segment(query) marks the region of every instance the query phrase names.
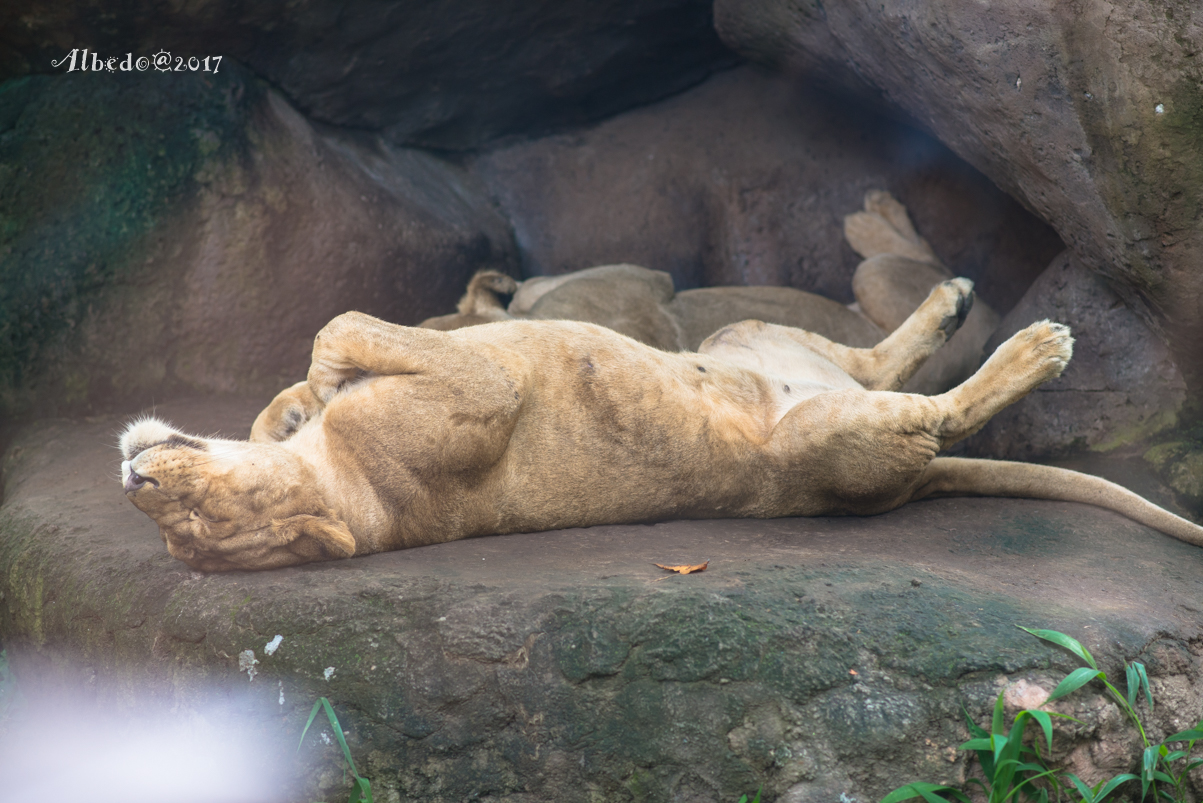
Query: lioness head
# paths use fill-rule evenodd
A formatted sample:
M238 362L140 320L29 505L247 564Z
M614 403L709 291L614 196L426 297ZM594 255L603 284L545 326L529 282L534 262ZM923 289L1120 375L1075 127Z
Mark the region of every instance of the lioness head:
M317 492L312 470L296 455L278 445L191 437L151 417L130 424L121 438L122 478L126 495L133 504L156 521L170 554L198 570L265 569L311 561L352 556L356 542L344 522L334 516Z

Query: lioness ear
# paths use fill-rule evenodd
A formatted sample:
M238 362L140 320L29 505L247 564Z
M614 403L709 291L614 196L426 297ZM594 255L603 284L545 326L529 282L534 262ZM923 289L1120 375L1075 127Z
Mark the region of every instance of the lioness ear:
M330 558L347 558L355 554L356 546L354 537L344 522L332 516L296 515L282 520L273 520L272 525L273 534L288 546L289 551L308 559L315 560Z

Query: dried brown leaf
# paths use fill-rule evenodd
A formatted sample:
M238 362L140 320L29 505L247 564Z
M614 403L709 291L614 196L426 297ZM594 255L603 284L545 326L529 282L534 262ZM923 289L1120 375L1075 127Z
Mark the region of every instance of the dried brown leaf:
M655 563L653 565L665 570L682 574L688 574L705 571L709 562L708 560L700 564L688 565L689 564L677 565L666 565Z

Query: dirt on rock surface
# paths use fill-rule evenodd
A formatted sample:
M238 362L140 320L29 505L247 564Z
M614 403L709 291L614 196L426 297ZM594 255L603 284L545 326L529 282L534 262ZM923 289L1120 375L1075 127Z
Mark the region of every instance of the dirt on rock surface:
M381 800L587 800L730 801L763 785L767 799L811 800L823 790L868 801L906 780L957 781L964 778L962 704L980 721L1008 679L1046 685L1074 667L1071 659L1014 626L1059 629L1079 638L1114 676L1124 660L1143 659L1163 700L1148 721L1153 739L1194 723L1203 711L1203 552L1103 510L1067 503L996 499L924 501L875 518L680 521L491 537L270 572L203 575L168 557L153 523L125 500L117 480L119 418L44 421L19 433L5 456L0 521L0 635L23 689L31 696L74 688L121 710L155 699L183 711L203 705L202 687L237 696L256 731L295 741L315 698L327 695L336 708L357 763ZM193 431L243 437L263 400L208 398L159 405L155 414ZM293 800L338 793L337 748L317 742L294 770ZM1057 736L1068 750L1101 734L1122 747L1126 733L1100 712L1096 730ZM682 577L653 566L705 561L707 571Z

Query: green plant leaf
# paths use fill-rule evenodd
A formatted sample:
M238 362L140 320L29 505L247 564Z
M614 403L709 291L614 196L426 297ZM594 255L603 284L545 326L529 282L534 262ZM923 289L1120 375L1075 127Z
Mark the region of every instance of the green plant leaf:
M1061 698L1075 691L1093 679L1102 677L1103 673L1095 669L1083 667L1075 670L1065 677L1048 698L1048 702Z
M987 751L992 749L991 739L987 738L980 738L978 739L972 739L961 744L958 748L960 750Z
M326 697L320 697L319 701L324 707L329 721L332 728L353 776L357 782L364 780L360 776L354 763L348 746L345 740L341 726L329 701Z
M300 748L302 745L306 734L321 708L321 700L319 699L314 705L310 713L306 723L302 731L300 739L298 743L297 751L299 752Z
M1140 780L1136 775L1129 773L1125 773L1116 776L1109 780L1100 790L1096 786L1096 795L1091 803L1100 803L1116 789L1122 784L1130 780Z
M1047 712L1030 710L1026 712L1039 723L1046 737L1047 744L1050 755L1052 751L1052 742L1053 734L1051 722L1051 718Z
M1049 770L1042 771L1037 774L1025 777L1020 783L1014 786L1002 799L1004 801L1008 800L1032 782L1046 776L1051 776L1056 770ZM1031 767L1033 771L1042 770L1042 767L1035 765L1020 765L1024 767Z
M1071 773L1068 773L1062 777L1069 779L1082 797L1084 803L1095 803L1095 792L1075 775Z
M1145 749L1142 754L1140 779L1142 786L1142 800L1147 794L1148 786L1153 782L1153 774L1159 757L1156 745Z
M947 803L946 799L938 796L942 793L948 794L965 803L969 803L969 797L959 790L948 786L923 782L915 782L898 788L889 793L882 799L881 803L896 803L917 797L921 797L929 803Z
M1004 709L1004 696L1001 692L997 697L992 716L991 733L997 735L1006 736Z
M1163 756L1163 762L1170 763L1186 757L1188 753L1178 750Z
M1041 639L1058 645L1068 650L1083 660L1091 667L1097 670L1098 666L1088 650L1079 642L1075 639L1058 631L1046 630L1035 630L1019 626L1022 630Z
M1153 780L1160 782L1173 784L1174 780L1171 776L1159 770L1154 770L1152 773Z
M1189 730L1180 732L1167 737L1163 740L1163 744L1167 743L1183 741L1194 741L1203 737L1203 730L1196 728Z
M989 732L984 729L980 726L973 722L967 710L963 707L963 712L968 731L969 731L972 737L985 738L989 737Z
M368 780L356 775L354 779L355 785L349 799L349 803L374 803L370 788L370 784Z
M1140 682L1139 675L1134 664L1128 664L1125 668L1127 695L1128 704L1134 709L1137 702L1137 696L1140 689Z
M314 721L319 711L324 708L331 727L334 732L353 777L354 784L349 803L373 803L369 781L359 775L344 736L338 719L327 697L319 697L312 709L302 732L297 750L299 750L309 729Z
M1136 667L1140 680L1140 686L1149 704L1150 712L1152 712L1154 707L1154 702L1145 666L1141 663L1134 661L1132 665Z

